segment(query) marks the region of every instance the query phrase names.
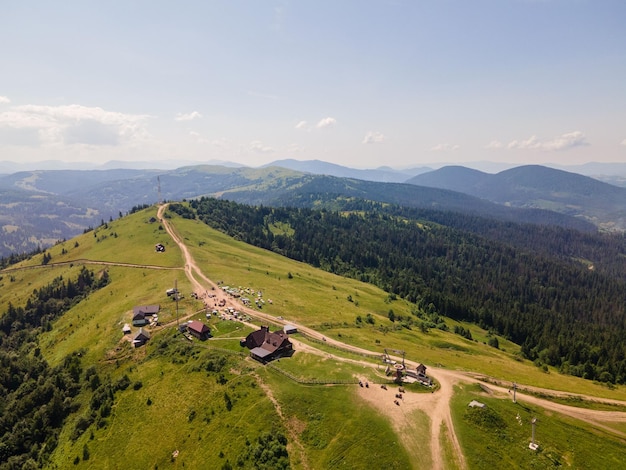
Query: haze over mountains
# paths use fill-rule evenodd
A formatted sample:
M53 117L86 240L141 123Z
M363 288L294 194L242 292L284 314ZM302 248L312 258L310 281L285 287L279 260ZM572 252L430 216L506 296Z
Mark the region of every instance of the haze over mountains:
M385 167L369 170L355 169L320 161L281 160L259 168L230 165L194 165L168 169L127 168L79 170L34 170L14 172L0 177L0 225L3 229L0 256L30 251L73 236L88 228L127 212L133 207L163 200L179 200L205 196L219 197L249 204L334 208L337 197L375 201L407 207L459 212L514 222L554 225L586 231L626 229L626 189L575 173L536 165L511 168L494 174L459 166L449 166L434 170L424 167L400 170ZM626 174L626 165L608 164L604 169ZM612 173L614 178L620 178L620 173Z

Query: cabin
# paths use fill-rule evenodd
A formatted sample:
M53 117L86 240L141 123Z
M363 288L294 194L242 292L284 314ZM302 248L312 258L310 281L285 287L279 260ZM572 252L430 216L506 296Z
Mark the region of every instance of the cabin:
M250 351L251 357L259 362L266 363L280 357L289 356L293 355L293 346L287 335L284 331L270 332L268 326L261 326L260 330L255 331L249 334L245 339L241 340L241 345L247 347Z
M132 325L135 326L141 327L147 325L149 322L146 318L145 314L142 312L137 312L133 314L132 321Z
M197 338L201 340L207 340L210 336L210 331L209 327L200 321L195 320L187 323L187 331L192 335Z
M148 332L147 332L142 328L140 328L133 338L133 343L134 347L139 347L145 345L145 344L150 338L150 336Z
M155 315L159 313L160 307L159 305L143 305L141 306L137 306L133 308L133 312L134 314L139 313L143 313L145 317L146 316L150 316Z

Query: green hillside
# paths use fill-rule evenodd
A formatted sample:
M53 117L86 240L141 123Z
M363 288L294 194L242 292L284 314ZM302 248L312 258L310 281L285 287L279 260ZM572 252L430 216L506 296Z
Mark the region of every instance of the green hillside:
M18 371L18 365L40 357L52 368L71 363L78 387L63 407L68 411L57 438L30 448L29 454L11 455L18 435L22 442L35 439L36 416L24 412L18 427L2 427L17 410L0 406L0 468L303 468L453 468L460 459L454 455L452 442L442 434L443 455L433 455L431 411L419 402L438 398L444 389L415 386L407 386L406 402L394 406L392 384L381 361L374 356L360 355L337 346L335 341L380 355L388 348L406 351L406 360L426 364L435 379L441 371L468 371L510 382L604 398L626 400L626 390L563 375L547 367L545 371L520 358L520 347L499 337L499 350L487 344L493 336L476 326L444 319L450 330L407 328L390 319L390 311L396 317L410 317L417 306L391 296L374 286L328 273L238 241L201 223L168 213L168 218L204 275L215 282L261 293L266 301L257 313L274 317L276 327L286 320L323 333L327 343L299 332L294 338L296 354L267 366L250 359L238 340L254 329L244 323L214 317L206 320L204 301L191 297L192 284L185 274L183 254L167 233L154 207L105 224L0 272L0 316L10 308L34 304L33 292L59 280L74 280L84 266L98 279L107 278L109 282L74 303L46 328L35 328L37 350L29 342L17 349L9 349L21 327L15 322L0 333L3 396L13 398L39 392L37 378L26 375L12 380L8 371ZM563 431L542 441L561 462L570 462L574 468L601 468L593 458L578 461L565 444L569 429L576 429L575 438L592 451L600 442L593 424L562 418L553 413L550 418ZM159 304L161 326L147 329L151 337L146 345L136 349L122 336L122 325L131 322L133 306ZM504 443L472 442L476 428L455 411L454 426L469 468L477 468L475 454L494 445L504 447ZM206 321L214 336L208 341L190 341L177 332L176 324L191 319ZM617 460L626 458L620 443L626 430L614 425L615 432L602 431L602 458ZM388 384L388 409L376 405L366 394L382 393L379 384ZM177 303L164 293L175 284L184 297ZM473 341L451 332L455 326L470 330ZM358 385L359 378L371 383L369 391ZM157 254L155 244L164 243L166 251ZM548 461L539 454L537 466ZM250 319L257 326L269 321ZM508 412L494 403L499 414Z

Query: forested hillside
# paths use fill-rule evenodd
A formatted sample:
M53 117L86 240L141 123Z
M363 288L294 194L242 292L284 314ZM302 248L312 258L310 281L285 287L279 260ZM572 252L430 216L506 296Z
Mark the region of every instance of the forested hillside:
M9 305L7 311L0 313L0 406L0 469L31 468L41 468L45 466L48 458L56 447L59 433L67 416L79 408L74 399L96 372L84 376L80 353L70 354L58 367L51 367L42 356L38 343L38 337L41 332L52 328L53 321L91 292L107 284L108 276L98 276L84 267L74 280L59 277L50 284L35 290L24 307ZM94 390L100 385L92 380L91 385Z
M609 274L562 256L552 255L548 250L534 251L528 246L524 248L442 224L443 220L432 222L378 212L338 212L322 210L253 207L203 197L187 206L173 204L172 209L187 217L194 217L239 239L338 274L367 281L418 304L424 310L437 312L455 319L468 320L495 331L522 345L523 354L540 366L544 364L556 366L566 373L607 382L626 383L626 323L625 318L626 284L622 270ZM543 229L520 225L519 229L533 232L533 237L520 237L526 243L533 239L540 244ZM624 256L623 238L613 241L616 256ZM566 245L575 232L564 231L560 243ZM557 232L550 232L550 236L557 237ZM550 243L559 245L556 238Z

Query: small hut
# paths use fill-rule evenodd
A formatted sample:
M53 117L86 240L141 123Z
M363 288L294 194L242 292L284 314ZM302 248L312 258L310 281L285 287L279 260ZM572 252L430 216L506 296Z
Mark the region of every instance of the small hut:
M150 337L149 333L142 328L140 328L133 338L133 343L134 347L139 347L144 345L150 338Z

